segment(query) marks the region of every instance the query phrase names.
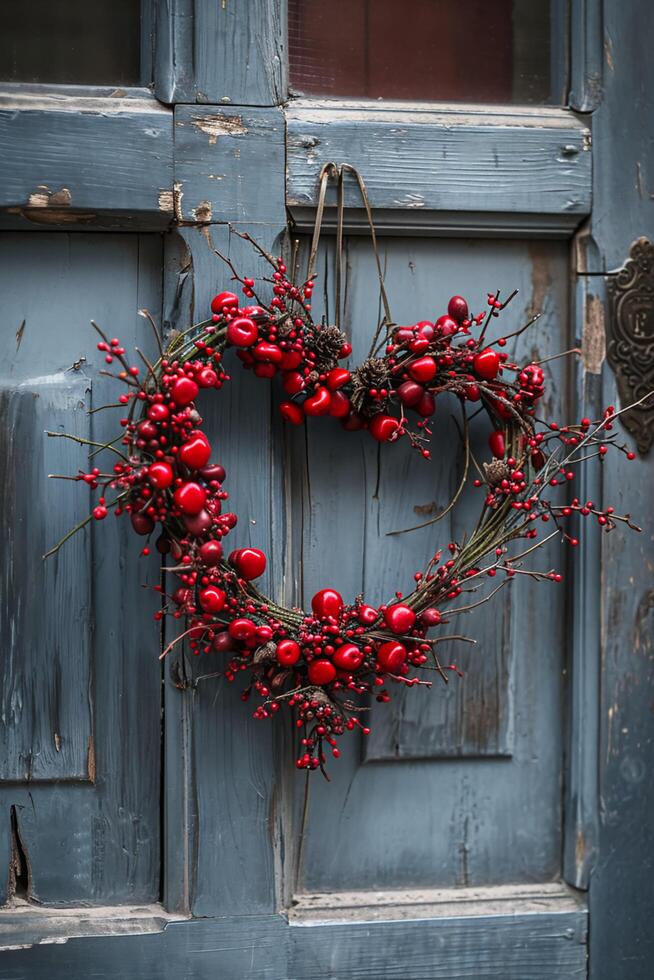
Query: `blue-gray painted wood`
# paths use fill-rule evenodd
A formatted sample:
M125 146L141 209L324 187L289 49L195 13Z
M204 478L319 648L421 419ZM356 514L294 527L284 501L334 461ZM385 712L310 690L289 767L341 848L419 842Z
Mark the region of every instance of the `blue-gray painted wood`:
M14 563L15 586L27 604L39 600L39 584L67 573L68 583L56 581L61 609L54 610L46 592L38 642L24 654L26 667L33 665L32 691L35 707L47 704L55 666L47 661L63 638L61 677L70 690L60 693L60 705L77 711L76 721L61 713L60 726L49 733L51 775L75 775L71 758L69 773L62 773L54 742L55 732L62 737L62 752L72 725L78 725L86 781L3 783L0 792L0 900L10 893L10 858L17 834L29 871L22 896L41 902L67 905L151 902L159 896L160 854L160 679L157 630L151 618L157 599L140 584L157 582L157 563L138 558L139 545L129 527L111 516L106 525L93 525L90 535L91 561L83 538L43 570L41 542ZM56 410L39 427L78 428L74 411L63 412L67 390L75 397L90 388L94 407L115 400L116 384L96 373L104 364L89 322L92 317L131 346L137 343L150 353L154 345L146 322L135 313L143 305L157 311L161 301L161 243L158 236L75 234L6 233L0 236L1 347L3 384L47 402ZM48 514L41 531L37 512L31 521L34 536L45 535L44 544L53 545L65 522L89 504L88 492L74 483L49 481L45 497L34 480L32 506ZM75 462L71 453L52 439L45 453L42 433L31 432L31 452L25 447L13 477L27 479L40 466L43 475ZM116 410L92 415L91 436L101 442L115 437ZM73 587L92 596L92 607L77 627L72 618L82 612L78 601L65 600L65 590ZM31 413L25 407L20 429L26 435ZM88 745L89 701L92 709L92 741ZM13 835L10 815L13 807L16 825ZM60 390L59 402L51 400L54 389ZM50 723L43 707L43 727Z
M44 945L0 953L0 969L4 980L51 980L55 976L81 977L92 976L97 980L211 980L331 980L346 977L356 980L379 980L380 976L402 980L516 980L571 980L586 977L586 912L582 909L533 914L454 916L442 919L291 925L280 915L252 915L169 923L162 932L137 936L69 939L64 945Z
M226 108L219 106L178 106L175 110L175 174L178 217L197 223L234 221L241 225L274 223L276 229L285 220L283 189L285 156L283 115L280 109Z
M399 712L389 704L373 712L373 724L390 733L380 737L392 746L397 730L406 732L410 756L438 756L450 738L461 756L426 762L411 760L361 765L355 737L343 738L341 758L328 765L332 783L312 780L301 889L313 890L449 886L552 879L560 871L563 703L564 592L559 587L518 580L487 609L500 620L503 606L511 602L510 631L505 652L494 649L498 638L485 617L473 614L461 626L480 643L456 652L456 661L468 676L452 680L450 689L415 690L400 700ZM294 516L304 545L300 581L305 607L316 588L331 584L349 600L363 589L372 603L387 600L395 588L410 590L414 573L436 549L461 532L465 514L470 520L472 502L463 500L450 528L437 525L429 532L387 538L386 531L415 523L414 504L447 503L458 441L438 437L431 464L399 445L381 452L379 493L377 447L366 433L344 435L337 423L316 419L292 454L293 495L302 497L302 514ZM567 250L555 244L496 243L491 251L485 243L394 239L383 240L391 310L399 323L440 315L453 291L467 295L474 309L483 308L487 290L520 288L520 294L503 316L505 332L523 323L536 309L545 312L531 336L523 336L522 354L557 352L566 344ZM356 364L367 349L378 309L373 256L368 242L361 238L348 241L345 329L351 334ZM545 411L560 416L565 391L564 364L556 360ZM565 553L557 543L534 564L546 570L565 561ZM442 402L437 409L440 423L459 407ZM498 745L511 746L512 758L491 758ZM484 705L485 691L476 676L480 666L490 690L488 707ZM315 291L315 313L322 313L322 300Z
M602 0L571 0L569 21L570 41L570 85L568 100L569 107L581 113L592 113L600 106L602 98L603 70Z
M291 103L286 110L288 133L288 173L287 198L291 214L317 202L317 178L324 161L349 162L364 175L373 208L402 215L409 228L417 221L438 223L438 212L447 212L453 225L456 213L462 213L459 221L470 223L469 214L494 214L500 227L511 226L511 215L520 215L518 227L526 225L524 215L532 216L532 225L551 233L553 223L559 234L569 234L591 206L591 160L589 130L565 109L501 109L450 111L423 106L354 103L349 108L325 101ZM346 204L360 207L353 182L348 182Z
M76 536L70 547L45 564L41 559L53 538L59 539L89 513L89 492L64 493L48 479L48 473L74 473L86 468L86 452L76 443L47 438L45 429L90 438L89 400L90 386L83 378L62 373L16 383L0 382L0 438L4 472L0 493L0 512L6 529L1 576L0 630L3 640L0 780L24 782L61 779L89 779L89 748L92 740L91 645L90 535L88 530Z
M278 824L275 796L275 775L278 757L274 750L274 726L252 719L250 710L240 699L241 682L231 685L216 677L196 681L192 679L220 671L225 664L216 655L188 660L181 653L172 655L166 673L167 751L166 833L167 867L173 868L174 880L169 896L175 908L190 907L196 916L275 911L278 906L276 891ZM269 387L244 370L232 354L227 361L232 380L219 395L203 400L201 407L216 459L226 467L230 507L239 515L239 522L228 538L229 548L250 545L262 548L268 556L270 570L261 582L275 594L280 542L271 531L282 501L273 470L274 451L271 445L271 401ZM213 294L231 286L231 271L212 253L211 244L230 256L242 274L262 275L264 268L253 249L223 226L183 230L183 248L179 239L172 241L166 288L166 319L170 326L183 326L206 315ZM264 248L279 248L274 242L284 228L282 214L277 223L251 228ZM272 201L283 202L282 171L277 171L277 185L269 186ZM174 685L182 675L191 678L190 686L181 691Z
M653 902L651 815L654 809L654 784L650 777L654 761L654 674L652 670L652 632L654 545L651 498L654 456L629 463L608 459L603 469L602 496L620 511L630 511L643 527L642 535L613 534L602 537L603 588L598 608L602 642L599 760L599 824L598 855L590 881L591 936L590 943L590 973L593 980L609 980L623 976L639 980L651 977L654 943L647 912ZM650 120L654 68L647 54L654 42L654 24L648 4L639 0L630 4L603 3L603 101L593 118L595 211L590 228L598 254L597 264L588 269L590 273L621 267L632 242L642 234L654 240L653 156ZM603 372L602 404L619 404L614 378L606 365Z
M0 207L6 215L40 224L92 223L103 213L122 212L133 219L141 216L164 227L172 217L173 154L172 112L162 106L145 90L134 90L112 95L102 89L96 94L82 88L77 95L73 89L43 91L41 86L2 85L0 95Z
M264 106L278 105L285 100L287 92L286 37L286 6L283 0L249 0L244 5L230 2L212 3L195 3L191 0L164 0L157 4L154 77L156 97L166 103L195 103Z

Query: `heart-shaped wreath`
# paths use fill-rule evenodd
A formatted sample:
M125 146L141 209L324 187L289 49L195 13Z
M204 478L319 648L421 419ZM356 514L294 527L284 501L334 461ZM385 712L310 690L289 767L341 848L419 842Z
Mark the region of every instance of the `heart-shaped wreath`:
M227 290L213 298L210 317L173 336L165 348L148 312L161 355L153 364L138 350L142 365L135 365L118 339L109 337L95 324L107 363L121 366L115 377L126 387L118 399L125 411L122 436L100 448L116 457L108 473L97 467L75 476L101 495L86 521L127 513L137 535L149 536L159 529L155 547L172 562L167 569L179 583L163 593L159 620L169 614L186 626L161 655L185 639L194 653L224 656L224 677L248 676L244 700L254 691L260 700L253 716L269 719L285 704L293 710L300 735L299 768L324 771L326 743L337 758L336 737L358 726L368 733L358 717L370 693L387 702L389 683L431 685L420 675L435 670L445 682L456 667L438 658L439 631L453 614L474 609L498 591L497 587L468 599L489 579L525 574L536 580L562 581L559 572L524 569L524 559L553 536L578 544L564 527L571 515L592 516L606 532L622 522L635 529L628 516L579 498L559 500L554 489L573 480L576 467L614 448L631 460L635 456L611 433L618 412L609 406L601 418L564 426L538 418L537 407L547 385L542 363L515 364L505 350L507 341L529 328L536 318L513 332L491 338L490 329L512 298L489 293L485 311L471 317L466 299L454 295L442 317L399 327L391 319L365 185L353 168L328 164L321 174L318 212L306 279L297 283L282 258L271 257L248 235L242 235L270 263L270 276L259 281L241 275L222 254L247 302ZM415 573L415 590L375 609L358 596L348 603L331 587L321 589L312 599L310 613L276 604L253 585L266 569L266 555L256 548L238 548L224 557L224 540L237 524L236 514L225 509L224 468L215 463L195 402L202 389L220 389L228 379L223 356L231 349L261 379L279 375L288 398L278 406L285 421L300 426L307 416L340 419L346 432L365 429L381 444L406 439L428 461L436 399L447 395L459 402L465 463L461 484L441 517L456 504L474 462L482 505L478 521L461 542L450 542ZM340 253L343 230L343 181L348 171L357 181L370 223L385 316L376 331L368 358L354 370L342 365L352 350L340 326L314 323L311 313L315 261L328 181L338 181L337 244ZM490 424L490 458L479 466L472 455L468 437L469 412L485 411Z

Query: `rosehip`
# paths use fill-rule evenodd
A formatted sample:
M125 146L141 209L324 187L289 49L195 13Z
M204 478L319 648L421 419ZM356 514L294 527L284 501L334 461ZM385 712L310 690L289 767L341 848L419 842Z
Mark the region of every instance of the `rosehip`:
M332 617L334 619L338 619L344 604L342 597L337 591L329 588L325 588L316 593L311 600L311 605L314 615L318 618Z
M230 309L238 307L239 299L234 293L225 291L219 294L214 297L211 302L211 309L213 313L218 315Z
M191 432L179 451L179 458L186 466L192 469L200 469L208 464L211 454L211 447L204 433L196 430Z
M414 611L404 604L395 604L387 608L384 613L384 619L386 624L391 631L398 634L405 634L414 626L416 619L416 615Z
M328 660L323 659L319 659L312 662L308 668L308 676L311 683L319 686L323 686L333 681L336 677L336 669L332 663Z
M372 418L369 425L370 433L377 441L382 442L390 441L396 434L400 426L398 420L391 416L381 413Z
M500 358L498 353L491 348L487 348L475 355L473 362L473 367L477 375L482 378L489 381L496 379L500 366Z
M199 559L205 566L212 567L217 566L223 556L223 548L220 541L213 539L202 544L199 550Z
M266 557L263 551L253 548L244 548L233 551L229 557L229 562L235 569L239 577L250 581L261 576L265 570L266 566Z
M364 657L363 651L353 643L346 643L336 649L332 659L333 664L339 669L351 672L357 670L363 661Z
M256 341L258 337L258 329L256 323L252 320L246 317L238 317L230 322L227 327L227 339L230 344L234 346L246 348L252 346Z
M384 643L378 648L376 657L378 665L383 672L395 673L402 665L406 661L407 655L406 648L400 643L396 641L389 641Z
M221 589L214 585L210 585L199 591L199 602L202 609L208 613L215 613L219 612L224 608L226 600L226 593Z
M468 304L464 297L456 295L449 300L448 307L448 315L460 324L465 320L469 319L469 311Z
M306 415L313 416L320 416L328 413L331 401L331 393L324 387L318 387L314 395L307 398L303 404L303 409Z
M177 507L184 513L190 515L196 515L203 509L206 501L206 491L196 483L192 482L188 482L181 485L174 493L174 501Z
M197 396L199 392L199 388L195 381L188 377L184 376L176 380L172 387L171 394L173 399L178 406L183 407L191 403Z
M277 643L276 652L276 656L279 663L283 666L289 667L294 665L300 658L301 652L299 644L291 639L282 639Z
M150 481L155 488L160 490L168 488L171 484L173 480L173 469L167 462L155 462L148 467L148 477Z

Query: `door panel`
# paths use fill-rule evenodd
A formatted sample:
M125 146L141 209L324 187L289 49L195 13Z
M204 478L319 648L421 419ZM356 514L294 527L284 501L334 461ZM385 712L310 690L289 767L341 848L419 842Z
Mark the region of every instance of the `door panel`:
M14 559L3 567L3 699L4 781L0 790L0 867L6 876L2 899L16 896L50 904L148 902L158 900L160 867L160 677L156 665L157 633L151 618L157 600L140 583L158 581L157 561L138 560L138 544L127 525L88 526L44 565L41 555L89 511L90 494L74 483L47 480L47 473L69 473L89 466L87 449L66 440L47 438L44 429L67 432L105 442L114 438L118 411L89 411L116 400L117 384L97 374L105 365L96 347L91 317L126 343L151 352L154 344L146 321L136 314L139 307L161 310L161 241L159 236L41 233L4 233L0 238L2 432L6 477L3 481L2 516L6 526L5 555Z
M518 576L504 592L468 617L461 615L446 631L474 636L479 644L443 644L440 654L445 663L455 662L467 675L431 689L391 690L393 702L372 709L370 737L344 739L341 758L328 765L332 783L312 778L301 882L306 890L463 886L552 880L560 871L562 750L563 590L547 583L537 587ZM389 537L387 531L410 527L449 501L460 478L462 459L453 419L458 419L458 404L444 399L437 405L432 461L428 463L406 445L377 447L365 432L344 434L336 423L308 423L305 454L300 435L294 457L294 495L301 498L303 605L319 587L334 586L350 599L363 590L371 603L387 601L397 587L410 592L414 570L423 568L433 551L465 533L481 509L480 491L470 487L444 522L426 530ZM539 309L545 314L516 347L517 357L542 356L564 349L567 341L567 247L564 243L486 242L388 238L382 241L392 315L401 324L441 314L451 293L463 292L476 310L484 308L486 290L521 291L501 318L503 333L517 328ZM365 358L378 313L374 259L368 240L359 236L348 240L345 329L353 340L353 364ZM554 360L546 411L558 417L563 413L565 364ZM326 295L314 296L314 313L333 315L331 248L327 243L318 269L327 277ZM487 455L488 422L478 418L472 429L473 453L480 459ZM537 556L536 567L548 569L565 559L560 544ZM496 325L489 337L502 335Z

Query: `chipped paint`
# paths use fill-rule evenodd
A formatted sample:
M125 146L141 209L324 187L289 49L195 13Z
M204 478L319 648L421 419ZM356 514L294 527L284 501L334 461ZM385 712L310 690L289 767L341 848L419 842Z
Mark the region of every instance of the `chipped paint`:
M87 766L88 778L91 783L95 783L96 777L96 762L94 740L92 734L88 739L87 762Z
M70 190L66 187L61 187L58 191L51 192L47 185L38 185L37 189L28 197L27 206L31 208L60 207L69 207L72 202L72 196Z
M212 211L211 202L204 200L195 207L190 210L196 222L204 224L211 222L212 216Z
M215 145L220 136L229 136L246 135L248 131L244 124L241 116L231 116L215 113L197 116L192 116L190 121L193 126L201 132L208 136L210 145Z
M604 305L600 297L588 293L585 297L582 337L582 357L584 368L588 373L597 375L601 374L602 368L606 353L605 317Z
M160 190L158 197L158 207L161 212L174 214L174 192L171 188L170 190Z
M529 245L529 254L531 265L532 296L526 314L527 320L544 311L546 298L552 283L552 277L549 263L551 252L547 245L536 242Z

